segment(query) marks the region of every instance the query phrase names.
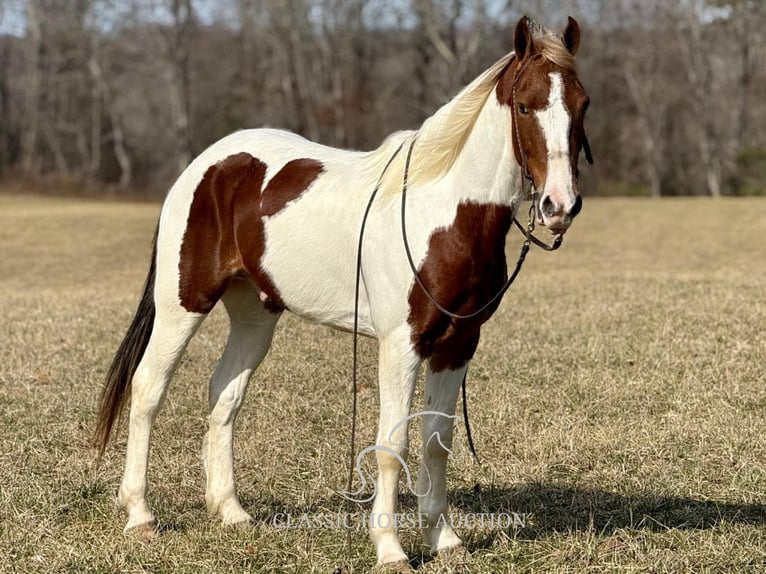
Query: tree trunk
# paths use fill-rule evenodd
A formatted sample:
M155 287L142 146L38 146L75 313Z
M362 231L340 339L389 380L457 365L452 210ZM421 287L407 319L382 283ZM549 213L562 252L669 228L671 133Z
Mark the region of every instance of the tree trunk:
M132 176L132 162L124 143L124 136L121 124L121 119L117 111L111 91L104 77L102 68L96 53L89 61L89 69L100 100L103 104L111 127L111 140L113 149L120 171L119 188L124 189L130 185Z
M642 139L645 152L647 171L652 197L657 198L662 197L662 182L663 158L658 141L656 110L651 97L644 88L633 69L627 63L623 65L623 73L638 114L638 119L644 133Z
M193 155L191 129L190 55L194 20L194 13L191 0L172 0L172 7L173 25L170 35L169 48L171 81L170 86L170 100L175 134L178 172L183 171L191 161Z
M27 0L27 89L25 95L25 116L24 127L21 139L21 165L24 172L31 175L39 174L40 165L39 164L38 145L40 121L40 102L43 46L42 31L42 13L36 0Z
M9 93L9 78L8 69L10 58L10 42L3 42L0 57L0 177L10 164L9 149L9 143L12 130L10 126Z
M298 12L300 7L296 6L296 2L290 1L287 14L289 21L285 22L287 31L287 49L290 84L289 84L299 121L300 131L308 138L315 141L320 139L319 127L312 109L311 86L311 79L307 72L302 46L306 38L310 37L311 33L307 30L305 35L301 34L301 24L305 21L304 14Z
M90 148L90 161L88 167L88 174L91 179L97 178L101 168L102 146L102 115L103 91L101 87L99 79L100 71L97 61L97 56L94 52L89 59L88 66L91 78L91 125ZM95 43L93 43L93 50L96 50Z
M716 124L716 112L712 106L713 72L711 68L710 55L702 39L703 25L695 5L685 7L685 22L677 27L678 42L682 53L686 73L691 87L692 101L695 111L701 167L704 177L708 195L718 198L721 194L721 168L723 148L719 144L718 130Z

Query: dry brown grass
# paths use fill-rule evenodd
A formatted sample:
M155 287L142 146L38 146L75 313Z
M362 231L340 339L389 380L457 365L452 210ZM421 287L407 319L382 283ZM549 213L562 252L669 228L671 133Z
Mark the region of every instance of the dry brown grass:
M482 466L461 455L450 466L450 498L455 512L520 512L528 519L521 529L475 529L461 532L473 554L467 572L760 572L766 569L766 275L763 234L766 229L766 202L760 201L653 200L589 200L562 250L554 255L533 252L520 279L486 328L470 377L469 400ZM275 529L269 521L276 512L337 512L344 506L334 491L344 486L349 415L350 337L286 316L278 328L273 349L256 376L237 424L238 485L244 505L258 520L252 530L224 529L206 516L199 448L205 425L206 381L219 355L227 324L216 311L192 344L175 379L156 428L150 471L150 500L163 524L163 535L149 545L122 533L125 516L112 500L124 462L124 424L99 468L88 443L103 375L133 312L146 271L149 246L159 206L150 204L107 204L0 196L0 429L0 572L325 572L350 561L357 573L370 570L375 553L364 532L354 532L352 557L346 556L344 530ZM374 345L363 344L360 420L362 446L373 441L376 409ZM422 558L418 532L403 531L404 546L422 572L437 572L440 565Z

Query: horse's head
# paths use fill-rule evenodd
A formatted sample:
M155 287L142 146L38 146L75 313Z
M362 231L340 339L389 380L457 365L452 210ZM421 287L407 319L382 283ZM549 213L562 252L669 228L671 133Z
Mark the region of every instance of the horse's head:
M578 188L578 162L580 151L584 149L587 161L592 163L583 123L589 99L577 76L573 60L580 43L579 25L571 16L561 39L542 29L527 17L523 17L517 24L514 36L515 56L498 81L496 92L499 102L510 108L513 147L516 159L525 175L540 194L537 216L539 222L557 234L563 234L580 211L582 203Z

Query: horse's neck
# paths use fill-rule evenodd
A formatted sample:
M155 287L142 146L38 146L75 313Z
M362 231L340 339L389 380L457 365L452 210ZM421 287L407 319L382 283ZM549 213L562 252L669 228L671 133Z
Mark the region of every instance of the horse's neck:
M422 241L422 258L419 265L420 272L435 288L434 296L453 312L464 313L475 311L499 292L506 278L505 242L515 207L515 199L520 172L513 156L508 115L496 102L492 93L484 106L462 150L447 175L432 188L425 188L418 207L418 194L413 194L413 207L420 208L420 215L431 224L412 233ZM431 313L435 325L440 320L440 314L429 304L425 302L420 290L415 288L409 302L416 308L420 305ZM475 326L487 319L483 317Z
M455 258L470 261L478 269L490 269L499 272L505 267L495 267L494 263L503 257L506 236L518 206L521 176L521 171L514 158L511 140L511 124L508 110L499 105L493 93L485 104L461 152L447 175L423 199L429 204L420 206L422 218L431 220L432 229L437 228L440 239L449 234L450 239L444 243L453 247L444 257L456 263ZM417 194L413 194L413 204L417 208Z
M510 206L515 209L519 198L521 171L514 157L511 139L512 127L508 109L499 105L493 92L485 104L464 147L453 166L447 179L451 188L450 193L459 202Z

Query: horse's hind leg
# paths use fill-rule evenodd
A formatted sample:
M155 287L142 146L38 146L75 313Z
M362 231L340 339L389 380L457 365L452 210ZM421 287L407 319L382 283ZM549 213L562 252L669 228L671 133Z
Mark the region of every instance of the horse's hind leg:
M249 379L268 351L279 315L266 310L254 285L246 280L237 279L232 281L222 298L231 323L231 329L224 353L210 381L209 394L209 430L203 445L203 462L206 473L206 501L209 512L214 515L219 513L224 524L247 523L251 518L241 507L236 493L233 464L233 427L236 416L242 404Z
M129 518L125 530L154 523L154 517L146 501L147 470L151 429L167 390L168 384L189 341L206 315L188 312L179 306L157 305L152 333L143 356L132 379L132 389L128 439L125 469L118 495L118 502L128 510Z

